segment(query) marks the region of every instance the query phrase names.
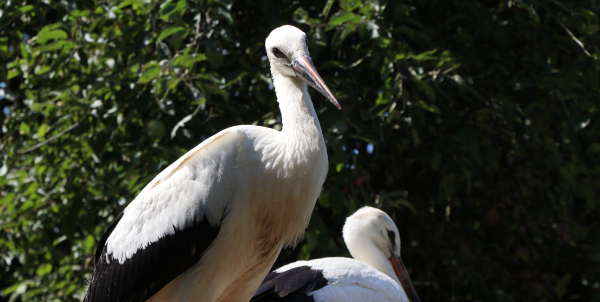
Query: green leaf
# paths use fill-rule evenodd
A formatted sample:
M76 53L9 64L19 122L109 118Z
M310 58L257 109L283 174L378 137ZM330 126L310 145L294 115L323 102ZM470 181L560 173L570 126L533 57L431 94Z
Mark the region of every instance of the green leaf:
M63 40L69 37L68 36L67 33L63 30L57 29L51 31L40 33L36 41L37 44L46 44L48 41L53 40Z
M34 6L32 5L27 5L19 7L19 11L23 14L24 14L34 9Z
M64 63L72 57L70 54L63 54L61 55L52 61L52 63L50 67L50 72L54 72L58 70Z
M178 56L173 60L173 64L177 66L181 66L187 68L191 68L193 67L195 63L202 61L207 60L207 56L206 55L201 53L197 53L192 55L186 54Z
M220 7L217 8L217 13L226 19L229 25L233 24L233 19L230 13L222 8Z
M232 7L233 1L231 0L212 0L215 2L221 5L227 9L227 10L231 10L231 5Z
M9 80L19 75L19 71L16 69L10 69L8 72L7 76L7 80Z
M351 11L361 6L362 2L361 0L339 0L340 6L343 10L347 11Z
M85 251L86 254L90 253L94 247L95 241L93 236L92 235L88 235L83 242L83 247Z
M166 131L166 130L165 126L163 122L159 120L151 120L147 125L148 134L151 139L157 141L155 140L159 140L163 138Z
M41 277L42 277L48 274L52 271L52 264L48 263L40 265L37 269L36 272L36 274Z
M414 207L411 203L406 200L402 199L400 199L396 201L398 204L399 205L401 205L407 208L415 215L417 215L416 209Z
M142 76L138 79L138 83L143 84L147 83L155 79L160 75L161 71L160 65L159 67L158 64L153 64L143 72Z
M31 132L30 127L27 123L23 121L20 125L19 128L19 133L22 135L26 135L30 137L31 137Z
M56 246L67 239L67 237L68 236L64 235L58 238L53 241L53 246Z
M169 27L163 31L161 33L158 38L158 41L161 41L170 36L178 32L185 32L186 30L186 28L179 26L171 26Z
M441 114L441 112L439 108L434 104L430 104L426 103L423 101L418 101L414 103L415 108L416 107L419 107L424 109L430 112L437 114Z
M44 45L38 46L34 48L36 51L45 52L49 52L63 49L63 47L66 48L74 44L69 42L69 41L62 40L60 41L56 41L56 42Z
M226 94L225 90L219 88L219 87L209 84L205 84L207 83L203 84L204 88L205 88L212 93L223 96L225 99L227 96L227 92Z
M323 9L323 13L322 13L325 18L327 18L333 5L334 1L335 0L327 0L325 7Z
M44 124L41 124L37 131L38 138L40 138L40 139L44 137L46 133L48 126L46 123L42 123Z
M168 20L171 15L176 14L181 14L185 13L188 8L188 5L186 0L180 0L176 2L174 1L167 1L162 4L159 13L161 17L161 19L166 20Z
M439 59L435 56L434 55L437 51L437 49L432 49L428 51L426 51L417 55L412 55L411 58L418 61L435 60Z
M10 286L2 290L3 297L9 294L16 293L17 295L21 295L26 292L28 285L30 285L34 284L34 280L24 280Z
M293 16L293 20L298 23L306 23L309 17L308 12L301 7L300 7L294 11Z
M337 31L336 31L332 39L331 45L332 49L338 49L344 40L350 33L344 29L345 30Z
M342 25L348 23L357 23L361 21L361 16L355 14L351 12L347 12L343 11L341 12L335 13L329 20L327 24L328 25L327 30L330 30L337 26Z

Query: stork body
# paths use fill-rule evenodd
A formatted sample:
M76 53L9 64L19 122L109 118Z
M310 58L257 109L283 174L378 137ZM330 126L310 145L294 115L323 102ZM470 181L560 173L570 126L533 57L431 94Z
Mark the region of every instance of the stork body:
M298 261L282 267L268 274L251 301L256 302L292 301L297 302L352 302L357 301L389 302L393 301L410 302L420 302L410 278L400 257L400 239L398 230L389 216L380 210L368 207L364 207L348 218L344 227L344 239L348 248L355 259L345 258L325 258L307 261Z
M257 126L237 126L223 130L187 153L163 171L147 185L107 230L96 252L96 268L85 301L248 301L273 264L283 245L293 245L305 229L327 173L328 163L325 145L318 120L307 90L307 83L321 92L339 107L338 103L310 64L305 34L296 28L285 25L273 31L266 43L275 88L282 115L283 131Z

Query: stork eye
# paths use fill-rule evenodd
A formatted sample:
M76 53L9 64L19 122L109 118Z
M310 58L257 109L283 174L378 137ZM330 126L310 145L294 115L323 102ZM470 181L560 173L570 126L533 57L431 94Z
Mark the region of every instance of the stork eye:
M393 246L396 246L395 237L395 233L392 231L388 230L387 233L388 233L388 237L390 240Z
M278 58L286 58L286 56L277 48L273 48L272 51L274 55Z

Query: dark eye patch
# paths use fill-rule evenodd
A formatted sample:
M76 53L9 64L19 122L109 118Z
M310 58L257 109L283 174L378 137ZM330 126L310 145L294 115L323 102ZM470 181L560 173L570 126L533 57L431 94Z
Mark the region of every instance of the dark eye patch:
M277 48L273 48L272 51L274 55L278 58L288 58Z
M393 231L387 230L388 236L388 237L390 240L392 244L392 246L396 247L394 246L396 246L395 238L396 240L395 235L395 233Z

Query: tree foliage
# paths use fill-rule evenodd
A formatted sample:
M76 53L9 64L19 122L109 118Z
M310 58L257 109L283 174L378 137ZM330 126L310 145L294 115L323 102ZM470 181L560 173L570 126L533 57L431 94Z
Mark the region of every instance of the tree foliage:
M340 236L344 218L365 204L382 208L394 218L401 231L403 256L422 301L600 300L600 190L600 130L599 3L564 0L456 1L398 1L356 0L301 1L187 0L61 1L15 0L0 3L0 120L2 127L0 146L0 299L15 301L81 300L93 269L92 253L108 224L158 172L206 138L227 127L240 124L255 124L281 129L281 121L265 55L264 40L272 29L283 24L293 24L308 33L310 53L317 68L342 105L340 112L319 95L312 95L328 147L330 171L304 239L295 249L282 251L276 266L299 259L349 255Z

